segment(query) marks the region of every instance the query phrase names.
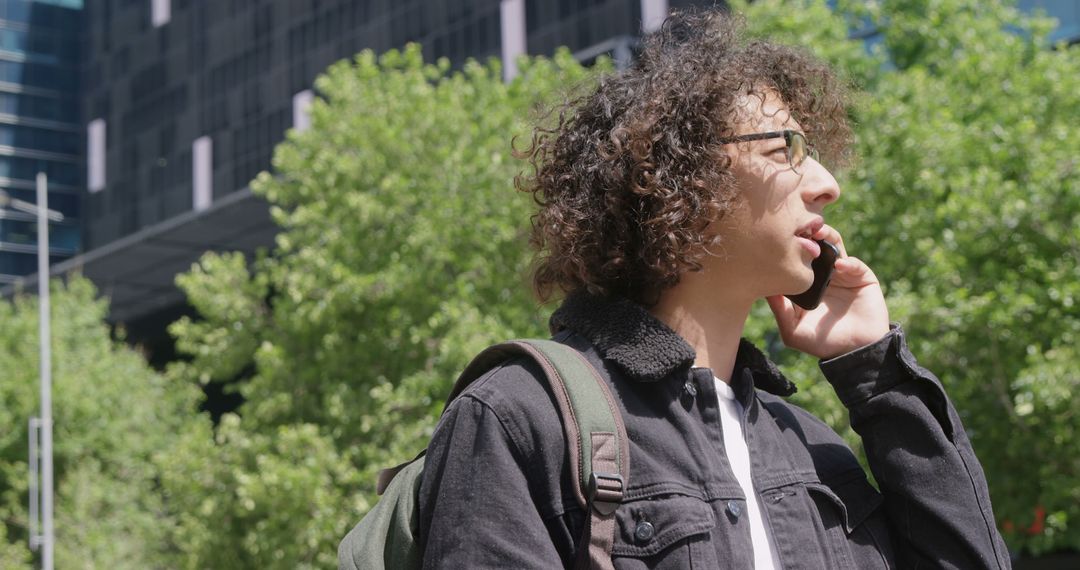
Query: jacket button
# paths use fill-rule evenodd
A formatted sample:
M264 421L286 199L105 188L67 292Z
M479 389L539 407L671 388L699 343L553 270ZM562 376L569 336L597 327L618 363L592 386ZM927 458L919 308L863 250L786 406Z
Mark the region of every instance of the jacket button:
M740 516L741 512L741 508L737 500L730 500L727 504L727 511L732 517L736 519Z
M642 521L637 524L634 533L635 539L639 542L648 542L654 535L655 530L653 525L647 521Z
M687 394L691 397L696 397L697 393L697 389L692 380L688 380L684 385L684 389Z

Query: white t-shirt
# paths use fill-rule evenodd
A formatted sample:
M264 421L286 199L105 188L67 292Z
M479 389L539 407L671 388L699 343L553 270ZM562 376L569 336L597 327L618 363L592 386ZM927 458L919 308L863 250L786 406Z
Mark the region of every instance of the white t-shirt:
M754 570L773 570L781 568L772 534L762 515L762 506L758 495L753 487L749 454L740 419L744 408L737 399L730 385L718 378L714 377L718 396L724 444L729 462L746 498L746 515L749 522L754 551Z

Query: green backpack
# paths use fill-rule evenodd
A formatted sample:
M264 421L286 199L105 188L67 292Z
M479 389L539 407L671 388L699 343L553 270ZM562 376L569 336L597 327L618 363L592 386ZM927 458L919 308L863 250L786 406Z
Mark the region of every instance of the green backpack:
M447 401L447 406L475 380L489 370L513 357L527 356L539 364L556 398L570 453L571 468L580 484L574 491L578 502L589 515L579 547L575 568L612 570L611 554L615 528L614 512L622 498L629 474L628 442L621 416L608 388L596 371L578 351L551 340L516 340L490 347L474 358L457 380ZM422 451L415 459L380 473L376 490L381 497L375 507L343 538L338 550L339 570L391 570L421 568L422 553L417 545L418 517L417 500L424 460Z

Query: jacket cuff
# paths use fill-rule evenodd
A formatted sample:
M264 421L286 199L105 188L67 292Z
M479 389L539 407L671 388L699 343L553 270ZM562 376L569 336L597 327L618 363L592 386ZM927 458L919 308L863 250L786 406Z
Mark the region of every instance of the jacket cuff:
M907 348L902 327L897 323L891 323L889 332L878 341L833 358L818 362L825 377L834 388L842 403L849 408L869 399L913 378L911 367L913 358Z

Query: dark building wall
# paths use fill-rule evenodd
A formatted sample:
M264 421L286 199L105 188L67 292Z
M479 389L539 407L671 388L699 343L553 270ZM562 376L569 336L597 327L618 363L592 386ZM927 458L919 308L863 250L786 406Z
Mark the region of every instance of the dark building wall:
M315 77L333 62L368 48L381 52L414 40L423 43L427 57L446 56L459 62L467 56L484 57L499 55L499 4L498 0L326 1L270 0L172 1L170 21L161 27L152 26L149 1L87 0L88 33L84 99L85 120L106 119L106 188L86 197L85 247L89 250L192 209L192 141L204 135L213 139L213 196L217 198L245 187L258 171L269 168L272 150L293 122L293 95L312 86Z
M610 0L599 2L574 2L567 0L553 1L526 1L526 28L528 36L527 51L531 54L550 54L563 45L575 52L581 51L614 38L639 35L641 23L641 0Z
M213 198L242 189L260 170L269 169L273 147L292 124L292 95L310 88L316 75L331 63L368 47L380 52L415 40L423 44L426 58L447 57L457 66L468 57L499 57L501 37L499 0L172 0L170 22L156 28L151 22L151 0L87 0L82 125L101 117L107 126L104 190L85 196L82 249L91 250L192 209L192 142L201 136L212 138ZM528 53L549 54L560 45L577 52L585 51L616 38L631 38L639 34L642 0L523 0ZM1079 13L1071 0L1019 0L1024 9L1041 7L1064 19L1059 35L1075 34ZM38 142L57 151L72 145L72 140L43 138L30 126L0 132L0 136ZM46 163L55 182L77 185L82 177L72 163ZM25 177L38 166L12 158L4 167ZM74 75L33 72L26 78L71 81ZM56 205L78 215L78 199L57 197ZM710 1L668 0L669 8L716 4ZM20 102L26 112L51 112L43 102ZM25 0L4 0L0 6L29 5ZM65 120L79 113L69 106ZM66 87L56 97L71 97ZM0 98L0 106L13 104Z
M379 53L415 41L422 43L427 60L446 56L456 66L469 57L483 60L501 55L500 1L496 0L172 0L169 22L156 28L151 22L151 0L86 0L87 37L83 109L85 121L106 120L105 189L87 195L84 207L84 246L88 251L192 209L192 142L201 136L212 138L213 198L243 189L260 170L269 169L272 150L293 122L293 95L312 86L315 77L330 64L369 47ZM528 0L524 1L528 53L549 54L563 44L576 52L618 37L632 37L640 31L641 0Z

